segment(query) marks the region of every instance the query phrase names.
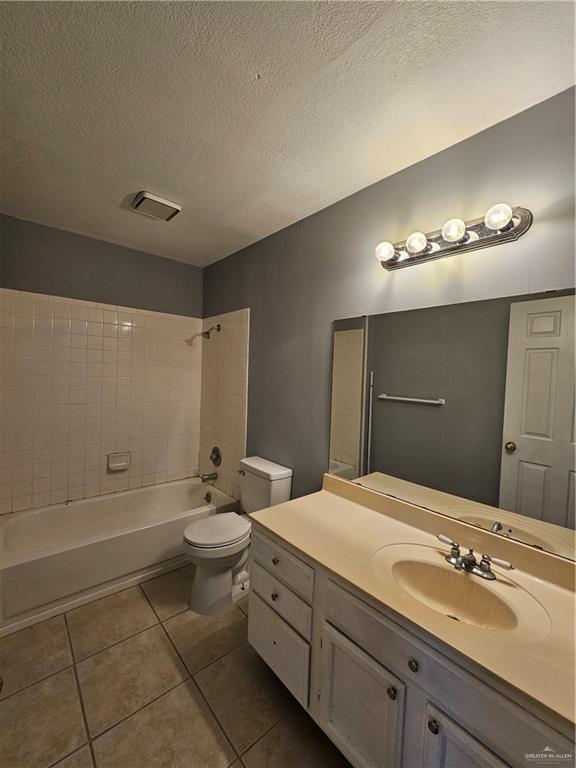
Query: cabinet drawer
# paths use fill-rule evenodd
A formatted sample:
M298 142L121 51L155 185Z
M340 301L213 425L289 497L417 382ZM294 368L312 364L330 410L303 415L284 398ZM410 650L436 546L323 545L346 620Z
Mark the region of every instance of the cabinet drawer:
M452 718L510 766L525 768L525 753L540 753L543 744L563 753L573 752L573 746L565 737L512 701L416 638L368 605L330 580L326 590L326 620L373 657L407 682L420 687L431 701L440 702L445 714Z
M248 641L294 696L306 708L308 700L310 647L296 632L255 593L251 591L249 606Z
M251 569L251 587L261 598L281 616L301 635L309 641L311 636L312 610L304 601L256 562L253 562Z
M251 547L252 557L277 578L289 586L308 602L312 602L314 582L314 570L301 560L258 532L253 532Z

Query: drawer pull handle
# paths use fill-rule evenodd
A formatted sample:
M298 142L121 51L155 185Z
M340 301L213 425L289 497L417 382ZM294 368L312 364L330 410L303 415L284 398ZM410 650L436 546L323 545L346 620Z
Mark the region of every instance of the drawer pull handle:
M410 658L408 662L408 666L411 671L415 673L419 672L419 665L418 661L414 658Z
M274 592L272 593L271 594L271 599L273 602L277 601L279 597L278 593Z
M440 729L438 721L435 719L432 719L428 720L427 725L429 730L432 734L436 735L438 734Z
M272 559L272 564L276 566L279 564L279 558L275 556Z
M395 687L391 686L387 688L387 694L390 699L394 701L397 697L397 690Z

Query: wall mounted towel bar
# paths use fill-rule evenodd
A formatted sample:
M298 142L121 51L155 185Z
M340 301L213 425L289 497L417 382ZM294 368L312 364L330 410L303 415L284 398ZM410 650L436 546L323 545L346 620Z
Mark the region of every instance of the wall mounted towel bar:
M445 405L447 401L443 398L433 399L426 399L406 397L396 396L392 396L385 394L378 394L378 400L412 403L415 404L431 405L436 407Z

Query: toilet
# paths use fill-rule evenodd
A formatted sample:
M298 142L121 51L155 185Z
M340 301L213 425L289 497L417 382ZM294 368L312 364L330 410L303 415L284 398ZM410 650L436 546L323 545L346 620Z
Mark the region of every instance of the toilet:
M209 615L220 615L236 601L247 594L249 575L247 570L251 523L247 516L232 511L213 514L192 523L185 528L182 545L196 567L189 602L190 608L197 613ZM247 513L288 501L290 497L293 470L257 456L241 459L241 478L240 504L243 511Z

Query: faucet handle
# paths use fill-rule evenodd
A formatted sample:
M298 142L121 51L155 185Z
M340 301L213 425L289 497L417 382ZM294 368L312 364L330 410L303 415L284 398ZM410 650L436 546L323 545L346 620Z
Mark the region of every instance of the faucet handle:
M448 544L451 548L450 555L447 556L447 558L453 558L448 562L452 562L456 567L456 559L460 558L460 549L459 544L448 537L442 534L437 535L437 539L443 543Z
M488 566L487 570L489 570L491 564L495 565L506 570L514 570L514 566L508 561L498 558L497 558L484 554L482 557L482 563Z

